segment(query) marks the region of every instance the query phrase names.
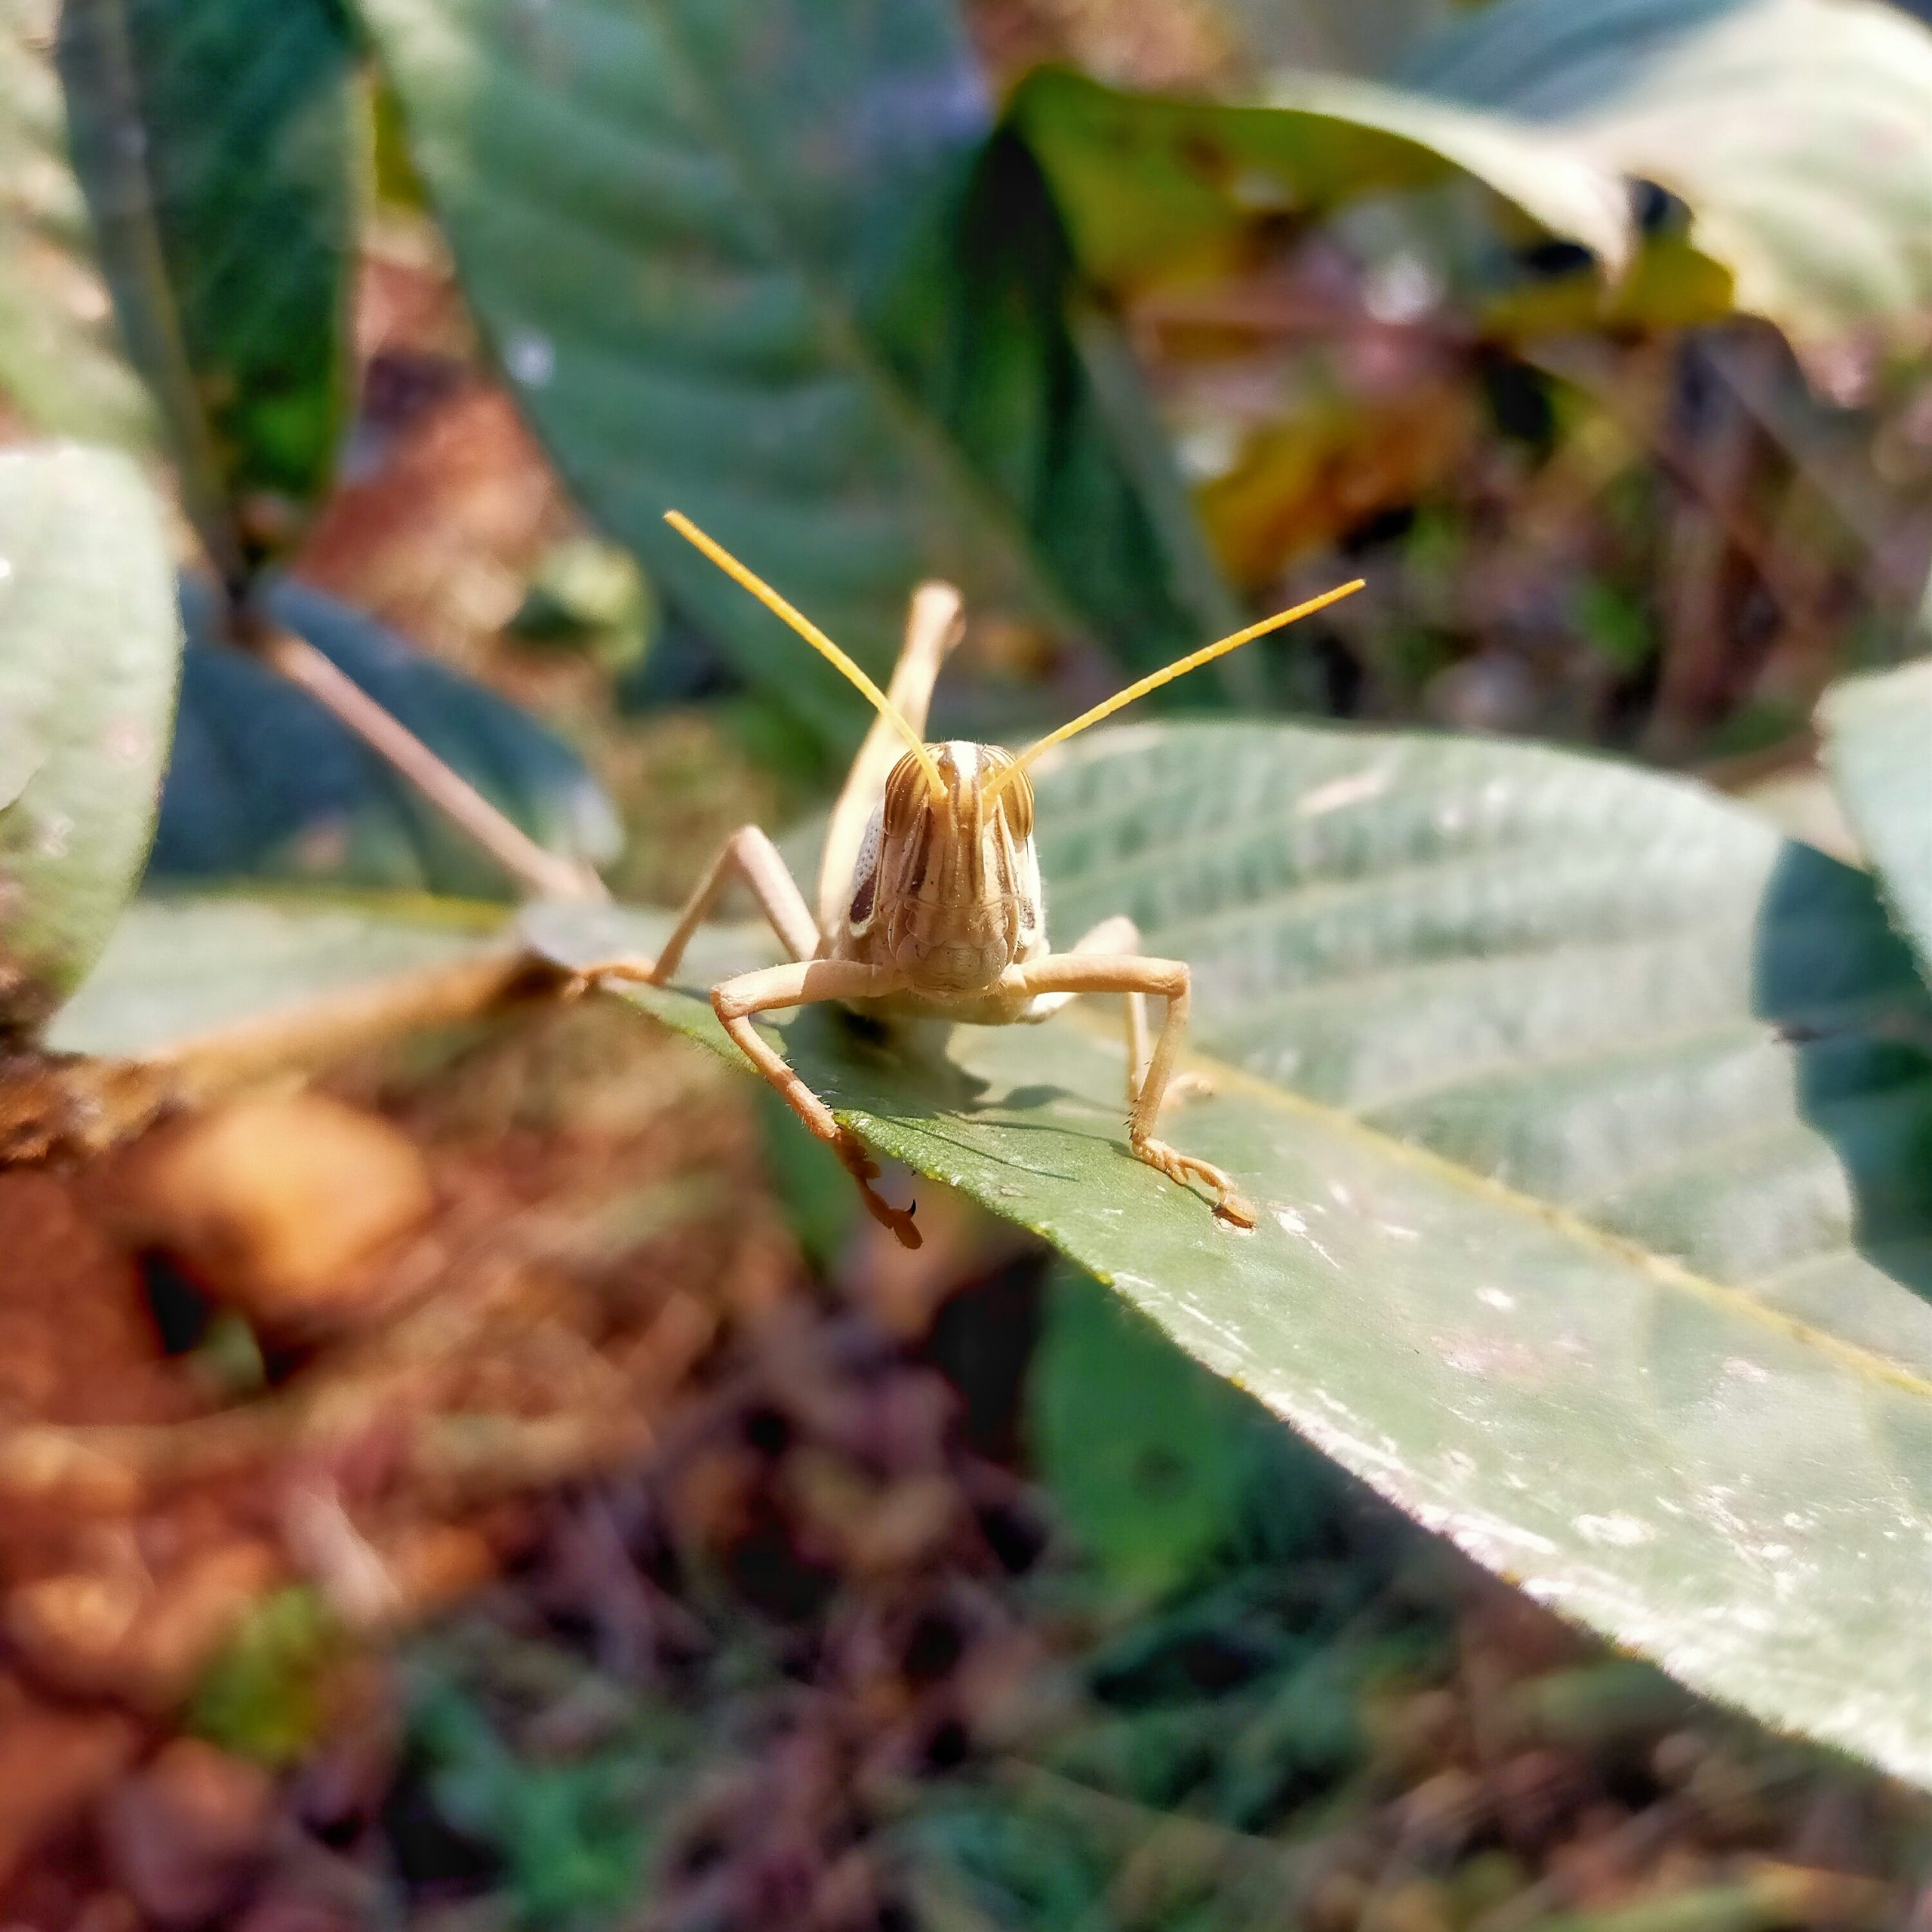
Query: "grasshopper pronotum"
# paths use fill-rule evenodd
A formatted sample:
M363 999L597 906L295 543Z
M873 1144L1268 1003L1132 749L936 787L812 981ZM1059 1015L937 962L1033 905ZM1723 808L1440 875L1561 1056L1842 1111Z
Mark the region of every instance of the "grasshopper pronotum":
M870 1212L909 1247L920 1244L911 1208L895 1209L872 1186L879 1169L860 1141L752 1026L754 1015L829 1000L881 1018L914 1017L977 1025L1041 1021L1081 993L1119 993L1126 998L1128 1142L1133 1154L1183 1185L1197 1180L1211 1190L1217 1218L1251 1227L1254 1215L1226 1173L1155 1137L1186 1022L1191 979L1186 963L1140 955L1137 928L1125 916L1105 919L1063 953L1049 949L1033 832L1034 795L1026 771L1042 753L1171 680L1361 588L1359 580L1253 625L1143 678L1020 753L963 741L926 743L922 732L939 668L961 632L961 598L950 586L929 582L913 594L904 645L885 693L815 626L678 512L666 521L824 656L868 699L878 714L854 761L828 825L814 917L776 847L759 828L746 826L727 839L656 959L615 958L581 970L577 987L607 977L660 984L669 979L715 899L734 878L748 885L792 962L734 976L712 988L712 1007L733 1041L855 1177ZM1149 1057L1144 1000L1151 993L1164 998L1164 1019Z

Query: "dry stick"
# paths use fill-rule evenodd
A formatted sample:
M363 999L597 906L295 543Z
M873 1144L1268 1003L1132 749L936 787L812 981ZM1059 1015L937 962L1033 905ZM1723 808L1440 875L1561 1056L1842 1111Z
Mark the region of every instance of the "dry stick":
M269 629L262 639L260 654L276 671L304 691L417 788L425 798L530 892L540 897L599 898L608 897L604 885L587 866L558 857L539 845L315 647L285 630Z

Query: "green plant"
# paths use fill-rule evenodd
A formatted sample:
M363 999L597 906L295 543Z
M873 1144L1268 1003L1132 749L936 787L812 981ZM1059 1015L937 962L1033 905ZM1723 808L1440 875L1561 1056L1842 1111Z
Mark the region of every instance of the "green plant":
M1920 671L1834 694L1824 721L1872 873L1832 861L1691 782L1518 743L1271 721L1145 724L1086 743L1041 777L1039 828L1057 927L1124 912L1197 974L1197 1036L1216 1087L1186 1128L1264 1207L1252 1235L1223 1232L1118 1148L1119 1050L1076 1017L1023 1038L988 1030L924 1060L814 1014L783 1029L787 1054L868 1143L1038 1232L1359 1476L1500 1573L1705 1691L1932 1783L1932 1665L1919 1609L1932 1516L1932 1067ZM1449 266L1486 343L1558 358L1684 320L1767 316L1817 363L1850 325L1903 342L1924 305L1913 235L1932 120L1893 114L1932 68L1926 35L1901 17L1812 0L1620 9L1644 34L1604 64L1615 97L1573 113L1550 0L1505 0L1417 68L1432 93L1284 84L1266 104L1154 100L1062 74L1031 81L999 123L949 8L367 0L358 12L478 318L530 420L591 515L638 551L656 586L829 749L863 721L771 622L660 546L657 513L681 501L878 666L917 574L950 572L981 610L1035 628L1100 632L1132 665L1213 632L1229 602L1106 296L1237 262L1353 202L1479 176L1515 211L1441 227L1477 245ZM504 715L441 677L392 685L388 715L360 620L283 580L296 538L331 487L366 92L349 24L333 5L217 8L205 36L183 36L168 0L67 0L0 25L0 392L34 428L164 453L215 582L186 599L205 649L235 651L234 737L272 723L269 670L318 700L384 760L330 800L365 881L568 894L522 919L450 900L128 902L153 823L182 639L163 510L120 457L31 446L0 463L0 1020L10 1051L0 1146L106 1139L165 1102L495 1003L614 951L656 950L663 921L598 899L581 772L554 749L480 795ZM1770 220L1753 195L1878 114L1900 145L1884 184L1834 174L1829 219ZM1681 88L1714 87L1716 62L1740 106L1710 172L1687 163ZM1519 215L1593 251L1555 276L1524 274ZM641 991L638 1004L716 1046L710 1008L687 991ZM494 862L486 880L389 777L392 764ZM758 957L745 934L701 934L690 983ZM273 817L309 753L213 820ZM115 321L65 343L50 321L106 287ZM1597 488L1596 445L1537 417L1578 479ZM290 845L235 836L208 848L285 875ZM1822 27L1838 27L1829 90L1802 91ZM1684 202L1632 218L1632 172ZM214 293L215 258L249 299Z

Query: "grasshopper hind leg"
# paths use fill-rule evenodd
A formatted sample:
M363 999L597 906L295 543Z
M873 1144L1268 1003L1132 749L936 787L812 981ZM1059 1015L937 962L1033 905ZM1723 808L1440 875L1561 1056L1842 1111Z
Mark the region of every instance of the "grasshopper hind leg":
M712 1008L730 1037L814 1136L831 1147L858 1186L868 1211L907 1248L921 1245L912 1208L896 1208L872 1186L881 1169L856 1134L839 1121L822 1098L752 1023L754 1016L773 1011L822 1002L879 997L895 989L895 976L863 963L833 960L815 960L754 971L724 981L712 991Z

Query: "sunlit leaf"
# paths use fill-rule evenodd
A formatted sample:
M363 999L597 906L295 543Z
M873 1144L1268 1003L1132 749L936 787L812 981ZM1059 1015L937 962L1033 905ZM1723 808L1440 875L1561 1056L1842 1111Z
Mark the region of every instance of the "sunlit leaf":
M1038 73L1020 89L1014 115L1047 168L1088 261L1106 280L1123 285L1234 264L1252 245L1258 222L1320 213L1361 196L1473 177L1546 230L1590 250L1614 284L1601 314L1673 323L1735 310L1768 318L1803 346L1869 329L1915 340L1932 289L1932 32L1876 0L1640 0L1582 9L1571 0L1499 0L1420 48L1396 86L1309 73L1279 75L1243 102L1135 96L1061 71ZM1648 247L1639 226L1638 182L1663 187L1690 208L1688 245L1664 228ZM1544 326L1575 326L1578 305L1565 299L1540 316ZM1516 313L1518 326L1538 325L1534 303Z
M685 509L876 669L891 660L913 583L936 572L1032 618L1093 631L1134 660L1158 660L1224 626L1225 601L1121 343L1073 286L1063 241L1029 156L1011 140L993 140L985 88L953 9L941 0L684 0L645 9L620 0L362 0L361 8L405 113L414 156L453 242L466 288L526 412L585 506L729 648L742 671L785 697L832 742L854 740L864 723L848 690L660 521L667 507Z
M1894 670L1847 678L1832 688L1820 708L1826 760L1844 811L1869 857L1898 926L1910 940L1929 980L1932 980L1932 661L1920 661Z
M1932 1004L1866 878L1693 785L1524 746L1278 727L1137 728L1098 734L1040 776L1039 823L1054 927L1063 943L1106 913L1132 914L1152 951L1195 965L1196 1063L1217 1089L1170 1118L1172 1138L1233 1170L1261 1214L1251 1235L1217 1226L1204 1204L1128 1157L1118 1013L1090 1011L1037 1029L959 1029L941 1061L808 1009L778 1030L801 1072L875 1146L1043 1233L1347 1467L1497 1571L1705 1692L1932 1782L1932 1638L1919 1614L1932 1532ZM546 908L529 928L561 963L656 946L666 922L654 915ZM701 987L758 949L720 930L669 990L628 995L700 1039L722 1040Z
M151 837L175 693L180 643L168 542L158 506L126 459L76 447L0 451L0 1029L34 1023L51 1009L88 970L134 887Z

